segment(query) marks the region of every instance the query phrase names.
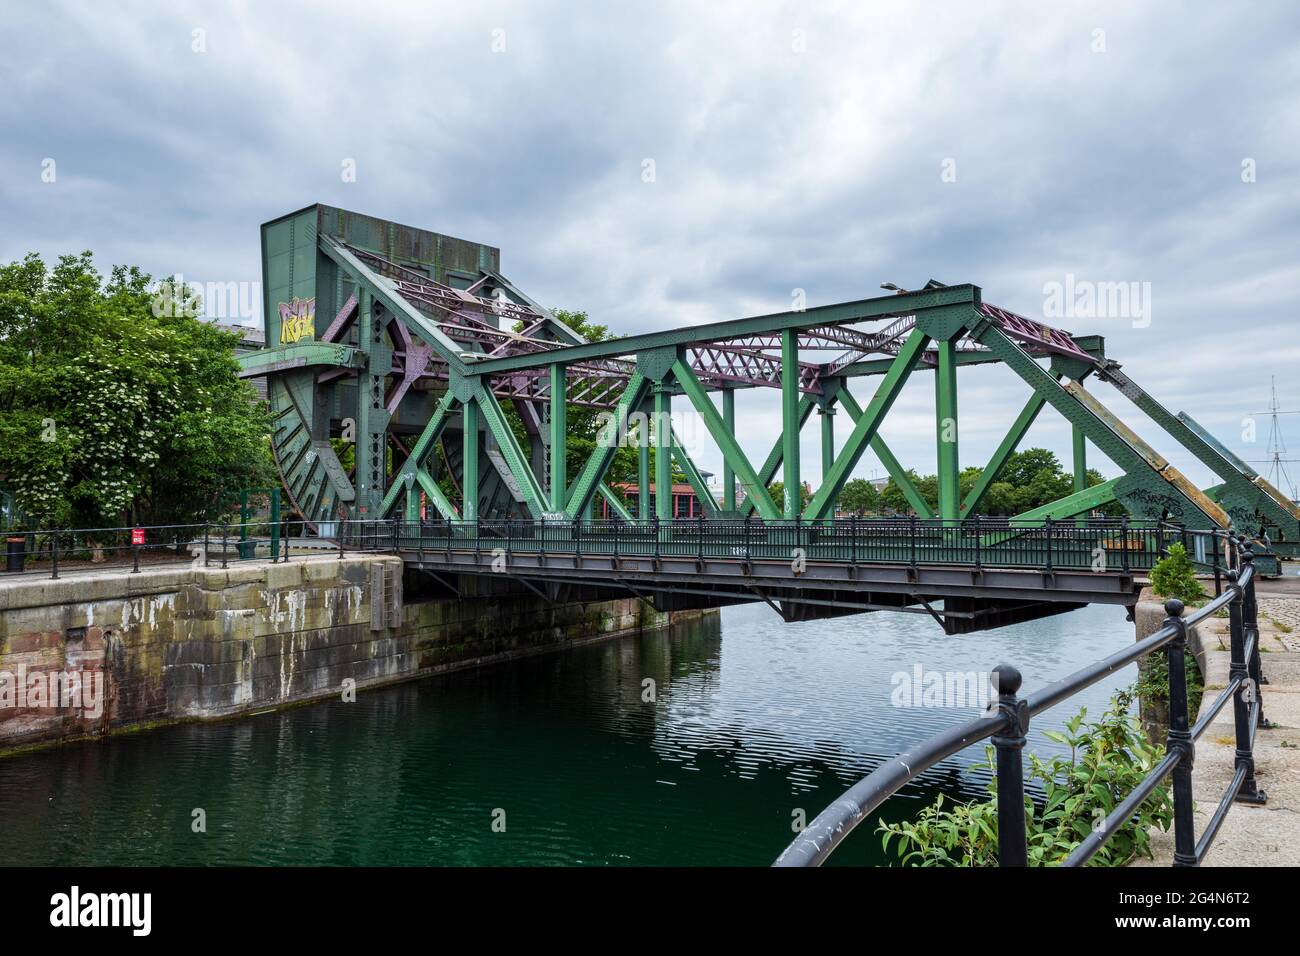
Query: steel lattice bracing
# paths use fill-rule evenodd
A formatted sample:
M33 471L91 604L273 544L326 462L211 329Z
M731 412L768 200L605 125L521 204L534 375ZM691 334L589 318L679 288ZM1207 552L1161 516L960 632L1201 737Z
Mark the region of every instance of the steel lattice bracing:
M723 488L716 502L707 494L702 522L739 518L825 522L834 518L839 494L869 449L880 459L920 518L959 522L979 513L983 496L1032 423L1049 408L1072 424L1075 456L1073 494L1021 517L1023 523L1068 519L1115 500L1137 519L1168 519L1196 529L1228 526L1292 546L1300 539L1300 511L1184 415L1173 415L1124 375L1096 336L1078 337L984 302L980 287L932 282L916 291L587 343L503 276L498 249L318 204L262 226L267 348L241 359L245 375L266 375L275 419L274 447L288 499L301 516L318 527L342 517L420 520L579 519L604 500L614 520L635 524L673 516L665 494L652 510L646 489L684 481L704 492L704 476L670 428L653 427L677 409L697 412L723 465ZM1022 409L971 491L960 494L960 370L994 361L1008 366L1025 385L1008 403ZM905 384L934 376L938 508L926 501L878 432ZM1207 494L1195 487L1103 405L1084 383L1088 377L1115 385L1223 481ZM742 447L747 393L761 387L779 393L783 435L765 458L751 460ZM575 470L568 454L568 420L584 407L607 416L594 453ZM607 484L611 462L630 435L637 443L638 493L627 503ZM1102 452L1121 472L1100 486L1087 487L1086 445ZM799 435L815 413L822 438L819 469L799 459ZM812 471L819 476L805 505L796 491ZM783 480L786 494L773 501L767 486ZM860 402L849 388L872 389Z

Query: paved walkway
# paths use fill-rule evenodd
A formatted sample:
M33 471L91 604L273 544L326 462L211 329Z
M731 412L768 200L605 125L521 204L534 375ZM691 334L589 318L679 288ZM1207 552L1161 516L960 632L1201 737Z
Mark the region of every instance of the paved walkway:
M1269 801L1263 807L1237 803L1231 808L1203 866L1300 866L1300 578L1290 577L1257 584L1262 674L1271 682L1263 688L1263 711L1276 728L1257 731L1255 756L1258 786L1266 792ZM1233 775L1235 742L1231 703L1226 706L1197 743L1194 782L1196 833L1202 833ZM1227 683L1230 663L1228 620L1213 617L1199 626L1207 661L1202 708L1206 710ZM1155 861L1137 861L1132 865L1167 866L1173 861L1173 830L1151 834Z

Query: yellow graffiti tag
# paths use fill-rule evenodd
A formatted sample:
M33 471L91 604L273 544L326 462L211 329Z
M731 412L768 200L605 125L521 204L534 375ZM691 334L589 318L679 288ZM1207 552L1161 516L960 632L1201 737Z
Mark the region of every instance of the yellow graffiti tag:
M314 339L315 298L305 300L296 298L290 303L281 303L278 307L281 319L280 344L295 343L302 339Z

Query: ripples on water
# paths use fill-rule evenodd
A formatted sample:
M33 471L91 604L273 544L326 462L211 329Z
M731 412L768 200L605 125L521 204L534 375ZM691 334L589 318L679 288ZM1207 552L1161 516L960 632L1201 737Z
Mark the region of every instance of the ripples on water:
M891 674L913 670L986 671L1005 661L1020 667L1029 691L1131 643L1134 634L1121 609L1097 606L992 632L947 637L929 617L885 612L788 625L763 605L749 605L687 626L364 693L353 703L332 702L218 724L189 725L0 760L0 832L7 864L436 864L769 864L792 836L792 812L801 808L810 819L852 782L904 748L977 710L891 707ZM888 820L909 817L939 792L982 799L985 778L965 771L983 755L978 747L941 764L885 805ZM1041 731L1058 727L1082 705L1099 714L1113 691L1134 681L1132 666L1035 721L1029 746L1041 754L1059 750ZM836 863L882 863L874 824L861 826L836 854ZM207 833L191 832L193 809L206 810ZM644 678L655 680L657 704L642 703ZM492 831L499 812L504 810L505 832Z

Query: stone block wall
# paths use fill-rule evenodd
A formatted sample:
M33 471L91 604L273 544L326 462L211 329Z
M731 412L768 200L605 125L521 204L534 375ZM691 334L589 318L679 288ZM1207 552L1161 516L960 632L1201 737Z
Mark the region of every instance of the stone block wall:
M401 561L395 557L364 555L283 563L251 562L221 569L182 566L124 574L71 575L60 580L0 579L0 752L183 720L227 717L340 694L351 680L358 689L555 649L634 630L666 626L673 617L636 600L554 606L532 595L475 594L472 580L460 599L431 599L403 603Z

